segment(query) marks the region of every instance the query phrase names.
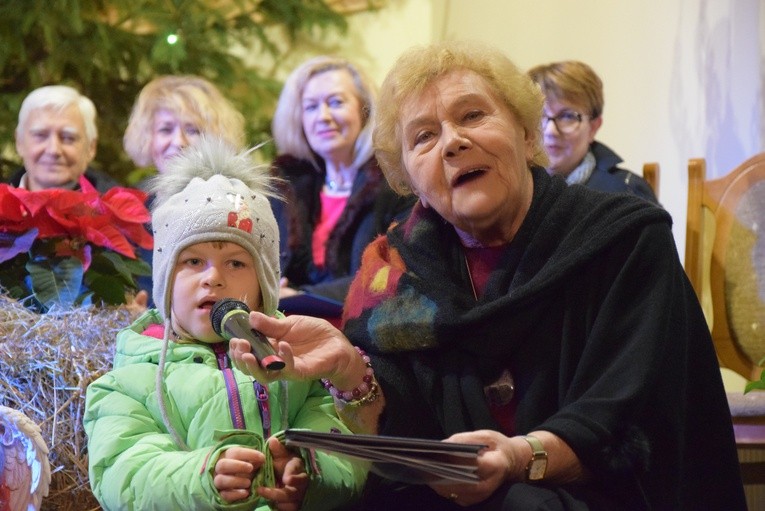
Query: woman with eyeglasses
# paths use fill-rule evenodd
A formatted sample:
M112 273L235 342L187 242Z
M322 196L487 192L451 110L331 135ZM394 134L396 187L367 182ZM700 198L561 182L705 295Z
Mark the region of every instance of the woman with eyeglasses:
M545 97L542 121L543 143L550 161L548 173L561 176L570 184L582 184L593 189L610 192L627 192L657 203L657 199L649 184L641 176L617 166L624 160L606 145L595 141L596 134L603 122L602 115L604 103L602 81L590 66L578 61L562 61L534 67L528 71L529 76L539 85Z

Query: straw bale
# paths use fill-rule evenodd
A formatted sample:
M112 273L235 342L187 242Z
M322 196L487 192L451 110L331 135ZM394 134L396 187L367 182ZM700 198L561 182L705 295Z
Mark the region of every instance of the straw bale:
M130 323L136 314L125 307L85 307L62 311L53 311L42 315L27 309L5 294L0 294L0 404L23 412L41 427L43 437L50 450L49 458L52 475L49 496L43 501L42 510L71 511L96 510L101 509L91 492L88 480L87 441L82 424L86 389L89 383L111 369L116 332Z

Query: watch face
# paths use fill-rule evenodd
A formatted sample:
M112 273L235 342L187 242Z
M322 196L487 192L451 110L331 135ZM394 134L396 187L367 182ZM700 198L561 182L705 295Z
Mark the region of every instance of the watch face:
M539 480L543 479L546 471L547 459L543 458L539 459L532 460L528 468L528 480Z

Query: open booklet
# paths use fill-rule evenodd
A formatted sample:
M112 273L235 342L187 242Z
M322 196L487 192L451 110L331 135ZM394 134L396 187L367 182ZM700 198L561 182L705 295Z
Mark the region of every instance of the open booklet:
M370 470L385 478L415 484L434 484L450 482L475 482L479 479L475 472L477 468L475 460L479 452L487 445L456 443L425 439L355 434L323 433L299 429L287 429L285 433L286 446L309 448L336 453L371 462Z

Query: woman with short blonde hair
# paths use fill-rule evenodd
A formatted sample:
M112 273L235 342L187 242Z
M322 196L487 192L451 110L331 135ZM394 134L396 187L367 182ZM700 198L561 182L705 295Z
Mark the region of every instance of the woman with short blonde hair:
M170 114L182 128L179 135L186 139L186 143L198 135L203 134L220 138L236 149L241 149L245 144L244 118L212 83L202 77L191 75L169 75L156 78L145 85L134 104L123 140L124 149L137 166L144 167L154 165L161 171L164 167L164 157L152 149L159 130L168 128L159 126L157 117L164 112Z

